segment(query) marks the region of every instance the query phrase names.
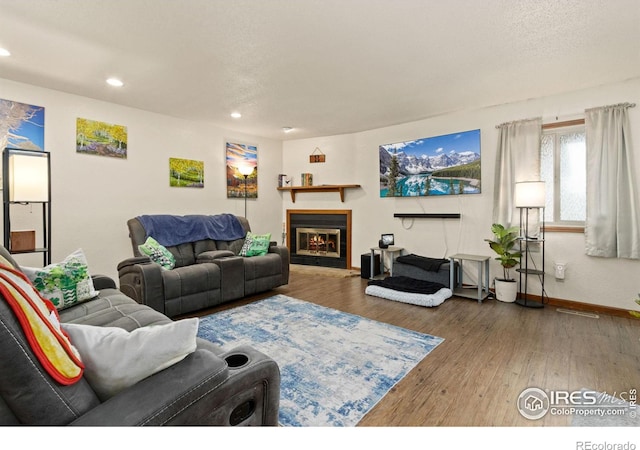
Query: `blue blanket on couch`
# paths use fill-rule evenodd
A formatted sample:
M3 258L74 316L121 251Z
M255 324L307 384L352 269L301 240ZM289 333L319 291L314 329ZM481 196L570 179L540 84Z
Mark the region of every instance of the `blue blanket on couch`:
M245 231L237 217L231 214L221 214L219 215L187 215L183 216L169 215L142 215L137 217L146 231L147 236L151 236L159 243L164 246L175 246L184 243L207 239L229 241L245 237Z

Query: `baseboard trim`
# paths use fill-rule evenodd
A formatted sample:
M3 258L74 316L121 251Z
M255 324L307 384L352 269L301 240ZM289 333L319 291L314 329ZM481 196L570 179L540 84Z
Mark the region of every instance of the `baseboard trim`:
M636 318L630 315L628 310L624 309L599 305L562 299L546 297L545 296L543 304L546 305L579 311L591 312L613 316L634 319ZM528 294L526 298L535 301L540 302L541 298L540 296Z

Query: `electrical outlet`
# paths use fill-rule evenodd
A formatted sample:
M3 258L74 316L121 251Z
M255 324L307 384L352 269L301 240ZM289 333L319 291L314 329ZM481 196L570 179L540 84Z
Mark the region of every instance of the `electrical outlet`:
M554 262L555 272L555 278L559 280L564 280L565 278L565 272L567 263L561 262L556 262L555 264Z

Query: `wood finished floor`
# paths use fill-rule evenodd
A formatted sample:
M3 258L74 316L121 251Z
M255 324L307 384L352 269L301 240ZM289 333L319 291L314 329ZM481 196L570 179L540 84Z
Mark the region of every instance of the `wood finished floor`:
M611 394L640 388L640 321L600 314L598 319L560 313L552 305L541 309L531 309L490 299L480 304L473 300L452 297L438 307L428 308L400 303L365 295L367 280L358 277L338 278L292 273L288 285L263 294L204 311L199 316L234 307L277 294L282 294L446 339L388 393L362 420L358 426L569 426L572 418L547 415L542 420L531 421L521 417L516 408L517 398L525 388L532 387L553 390L576 390L588 388Z

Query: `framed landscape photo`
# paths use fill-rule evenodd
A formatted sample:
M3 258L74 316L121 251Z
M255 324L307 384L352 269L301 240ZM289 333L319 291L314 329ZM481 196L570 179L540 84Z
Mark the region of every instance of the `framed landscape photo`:
M119 158L123 159L127 159L127 127L122 125L113 124L81 118L77 118L76 123L76 152L86 154Z
M480 129L445 135L387 144L379 146L380 176L380 197L404 197L476 194L481 193L481 170Z
M0 99L0 151L6 148L10 148L30 150L44 151L44 107L36 106L4 99Z
M179 158L169 158L169 185L172 187L181 187L204 188L204 161L194 160Z
M227 198L258 198L258 164L257 160L258 152L258 146L249 144L227 141L225 146L226 158ZM247 173L246 177L243 173Z

